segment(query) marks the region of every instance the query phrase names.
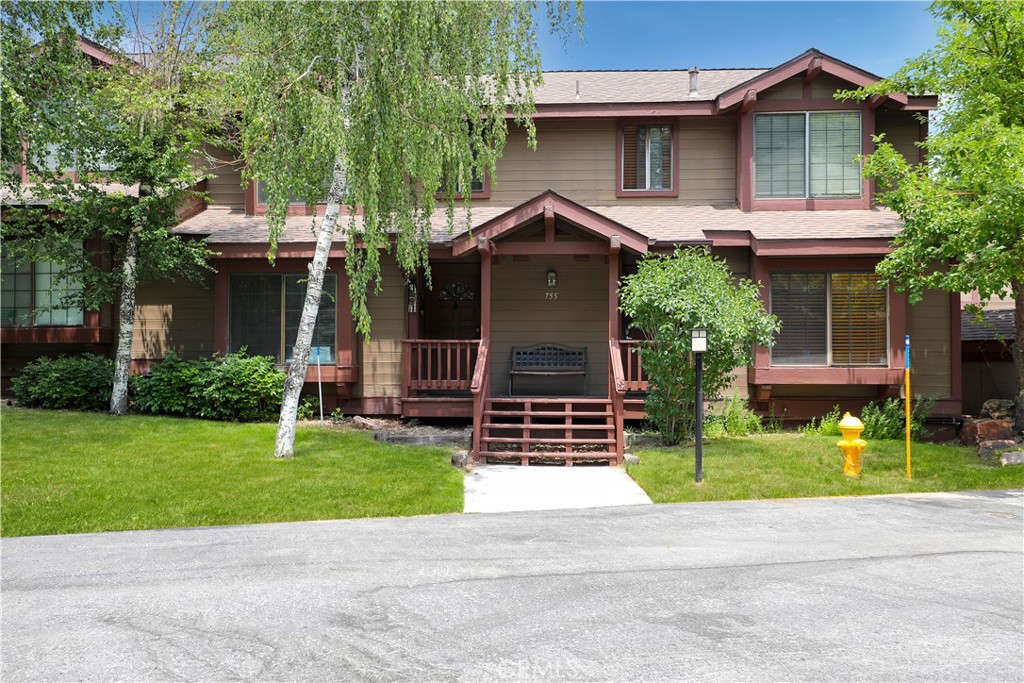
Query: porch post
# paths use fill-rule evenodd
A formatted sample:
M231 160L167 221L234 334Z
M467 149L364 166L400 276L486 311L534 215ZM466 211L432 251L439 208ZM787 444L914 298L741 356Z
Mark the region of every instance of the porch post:
M336 317L336 331L337 337L336 344L336 365L340 367L350 367L355 365L355 332L349 288L350 282L343 260L339 260L331 264L334 268L337 276Z
M492 249L490 241L482 237L478 237L478 248L481 258L481 274L480 295L481 313L480 336L484 340L491 337L491 316L492 288L491 281L492 277L491 264L491 258Z
M614 234L610 239L610 250L608 260L609 265L608 276L608 320L609 338L618 340L620 336L619 314L618 307L618 289L621 261L621 237Z

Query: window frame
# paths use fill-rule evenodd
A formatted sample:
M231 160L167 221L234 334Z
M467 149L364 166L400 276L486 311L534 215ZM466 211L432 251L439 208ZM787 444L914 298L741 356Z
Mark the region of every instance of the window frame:
M865 141L864 136L865 113L858 109L814 109L812 110L796 110L755 112L751 118L751 157L749 161L753 168L750 177L751 201L759 202L823 201L827 202L842 201L857 201L865 199L868 193L865 187L865 181L861 174L863 170L863 163L858 161L858 193L846 195L812 195L810 191L811 182L810 165L811 154L810 135L811 131L810 120L811 115L846 114L856 114L859 121L858 150L857 155L865 155ZM804 118L804 191L802 195L784 196L759 196L757 192L757 118L765 117L802 114Z
M227 353L233 352L245 344L236 344L232 337L232 319L235 307L231 293L231 278L238 277L270 276L277 279L278 296L280 297L280 318L276 324L278 335L278 349L275 355L275 363L279 366L286 366L290 364L288 357L287 332L288 311L287 304L287 284L288 278L306 279L309 274L298 271L294 272L272 272L253 270L240 270L227 273L228 281L226 333L227 331ZM335 311L334 320L332 357L328 360L321 359L322 365L334 365L338 364L339 346L339 316L337 311L338 289L341 279L336 272L326 272L324 285L329 277L334 277L334 305ZM321 319L318 314L317 326ZM311 364L316 361L311 359ZM323 302L324 293L321 297Z
M28 265L28 274L30 285L28 289L29 297L29 322L25 324L18 324L16 315L14 324L4 324L0 317L0 325L5 329L61 328L83 328L87 326L87 312L84 307L54 307L42 313L51 315L55 312L64 311L66 316L72 313L80 314L81 322L59 324L38 322L41 313L37 309L39 294L37 283L40 274L37 269L40 262L30 261ZM20 310L15 302L14 311ZM15 277L19 274L16 270Z
M479 190L471 190L469 199L473 200L484 199L490 199L491 195L491 184L489 170L483 168L482 188ZM454 200L464 200L466 197L456 182L456 191L454 195ZM446 199L442 190L435 193L435 199L440 200Z
M892 308L890 304L888 287L881 289L885 308L885 333L883 342L884 358L882 362L866 364L835 364L833 356L833 289L832 276L837 273L856 274L874 274L874 270L852 269L799 269L781 268L772 270L768 275L768 311L774 313L774 304L775 288L770 284L773 275L795 273L806 274L819 273L825 275L825 319L826 363L821 365L776 362L774 355L774 346L768 348L768 368L815 369L826 368L830 369L863 368L872 369L890 367L892 361L891 354Z
M652 117L637 119L621 119L617 122L616 137L616 148L615 189L617 198L650 197L678 197L679 193L680 136L679 131L679 119L674 117ZM671 157L670 164L671 175L669 188L657 190L643 189L624 189L624 131L627 126L668 126L670 130L670 140L669 145ZM648 148L648 165L650 164Z

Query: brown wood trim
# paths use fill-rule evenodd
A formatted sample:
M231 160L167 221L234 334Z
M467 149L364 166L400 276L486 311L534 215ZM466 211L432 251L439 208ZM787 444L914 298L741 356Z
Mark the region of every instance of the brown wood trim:
M904 343L907 330L908 308L908 301L906 296L896 292L895 288L890 286L887 291L888 317L888 338L889 351L888 356L890 369L902 370L905 365L905 348Z
M858 198L831 199L827 198L806 198L752 199L749 210L754 211L819 211L842 210L867 210L871 208L870 199L862 188L862 196Z
M444 398L408 398L402 400L401 407L403 417L418 418L473 418L473 398L446 397Z
M489 338L491 331L492 309L492 246L490 241L485 238L478 238L478 247L481 259L480 278L480 289L481 307L480 334L481 338Z
M679 122L678 118L658 117L648 117L644 118L627 118L618 120L616 128L616 150L615 189L617 198L672 197L678 197L679 193L681 160L680 155L680 145ZM622 187L622 166L623 128L627 125L671 125L671 141L672 159L671 168L672 172L671 187L667 190L627 190Z
M637 103L597 103L579 104L573 103L539 104L532 118L536 119L557 118L567 119L580 118L664 117L695 116L710 116L720 114L712 101L699 101L697 102L659 102ZM512 118L511 113L505 118Z
M817 385L846 384L855 385L899 385L903 378L903 368L879 367L807 367L773 366L771 367L753 367L748 374L750 383L757 385L804 385L808 384Z
M604 255L608 253L608 245L600 242L510 242L494 244L494 253L501 256L544 255Z
M751 247L755 254L774 257L799 256L815 256L834 257L851 255L882 256L891 252L893 247L887 238L854 238L850 239L822 240L806 239L776 240L762 240L752 239Z
M8 327L0 328L0 343L5 344L105 344L112 343L115 339L116 333L114 328L81 326L77 327L61 327L37 326L35 327Z

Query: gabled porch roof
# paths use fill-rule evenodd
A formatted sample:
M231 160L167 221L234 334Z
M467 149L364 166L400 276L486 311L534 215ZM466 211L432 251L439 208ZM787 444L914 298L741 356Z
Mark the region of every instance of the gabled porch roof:
M483 223L476 229L458 237L452 247L453 255L458 256L475 249L480 240L494 240L515 231L543 216L548 237L547 242L553 244L553 230L556 216L610 243L617 241L623 247L640 254L648 253L649 241L647 237L605 216L568 199L551 190L547 191Z

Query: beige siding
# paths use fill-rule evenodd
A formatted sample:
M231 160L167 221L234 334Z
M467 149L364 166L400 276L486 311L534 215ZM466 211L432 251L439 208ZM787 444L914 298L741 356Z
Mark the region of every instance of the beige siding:
M950 306L948 293L929 291L918 305L908 307L907 329L912 341L912 392L915 396L934 397L941 399L950 397L951 388L950 335Z
M720 247L712 249L712 255L719 259L725 260L734 276L738 277L747 277L749 274L750 250L746 247Z
M212 147L208 147L206 151L213 158L211 171L215 177L209 179L207 192L212 205L221 207L244 208L245 204L245 193L242 185L241 170L241 164L233 163L235 158L234 154L228 150Z
M401 365L401 342L405 335L405 295L404 280L393 258L382 259L381 269L383 281L381 293L369 295L368 306L372 320L370 340L362 339L361 382L356 388L357 395L369 397L396 397L401 395L402 370Z
M845 81L839 79L827 74L821 73L812 81L811 92L814 99L834 100L835 91L855 89L853 85Z
M587 262L576 261L572 256L531 257L528 263L505 258L493 266L491 353L492 395L507 395L508 365L511 348L549 342L588 349L587 393L607 396L608 358L608 266L602 258L591 257ZM516 394L575 394L582 390L581 377L568 376L551 378L516 377ZM557 272L558 287L550 290L546 288L545 275L551 268ZM546 298L549 292L558 296L556 300Z
M511 130L503 158L499 161L489 203L504 205L517 204L550 189L583 205L604 204L633 200L616 198L616 185L619 181L616 160L617 129L614 120L585 119L562 121L537 121L537 149L532 151L526 148L526 135L520 130ZM680 138L679 155L676 166L680 188L679 198L643 198L644 203L674 203L691 204L730 203L735 200L735 160L736 132L734 119L725 117L680 119L676 123Z
M758 92L757 96L759 100L797 100L802 98L803 94L803 81L802 77L792 77L767 90Z
M876 116L876 134L885 134L885 141L893 145L896 150L912 163L918 163L920 156L920 149L914 144L918 141L919 125L914 114L905 112L889 112L879 111Z
M734 202L736 195L736 123L732 118L696 118L680 120L679 204L713 204Z
M185 358L213 355L214 349L214 301L211 275L199 282L165 280L140 287L137 293L132 353L134 359L162 359L170 349Z

